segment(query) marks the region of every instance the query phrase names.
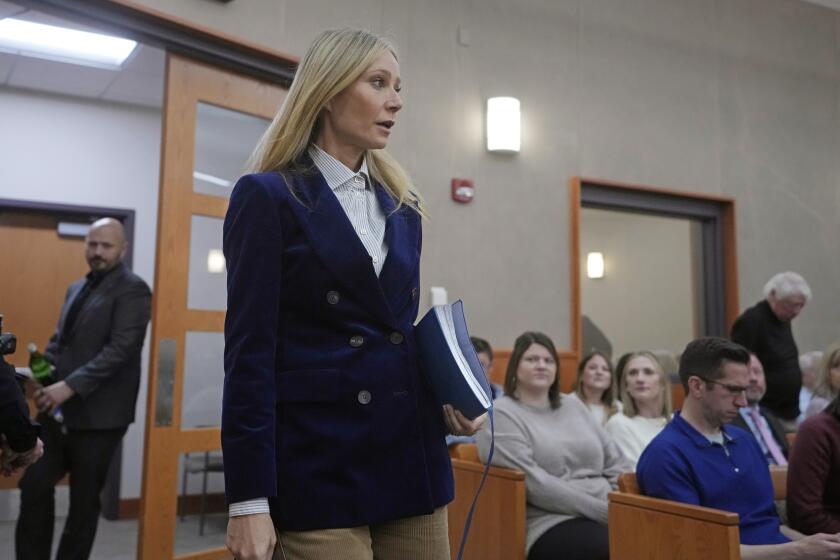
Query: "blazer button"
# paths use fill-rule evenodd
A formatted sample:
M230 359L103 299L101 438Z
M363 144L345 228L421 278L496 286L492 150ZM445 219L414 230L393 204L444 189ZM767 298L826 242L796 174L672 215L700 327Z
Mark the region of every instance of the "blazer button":
M349 342L352 347L357 348L363 345L364 343L364 337L360 335L355 335L351 337Z
M411 290L411 296L412 300L416 300L417 298L418 293L418 289L417 287L413 287Z
M365 405L371 402L372 397L370 392L366 390L362 390L357 394L357 399L360 404Z
M395 345L398 345L403 343L404 339L404 335L399 332L395 331L390 334L389 338L391 343Z
M336 291L328 291L326 295L327 302L331 305L336 305L340 300L340 294Z

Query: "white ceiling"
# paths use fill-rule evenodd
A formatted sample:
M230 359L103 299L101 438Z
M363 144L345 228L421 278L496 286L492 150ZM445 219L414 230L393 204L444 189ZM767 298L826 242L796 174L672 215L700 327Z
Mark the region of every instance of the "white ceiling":
M162 103L165 54L163 50L139 44L119 70L114 70L35 58L0 51L0 85L117 102L160 108ZM35 22L92 31L98 30L75 24L4 1L0 0L0 18L12 17Z

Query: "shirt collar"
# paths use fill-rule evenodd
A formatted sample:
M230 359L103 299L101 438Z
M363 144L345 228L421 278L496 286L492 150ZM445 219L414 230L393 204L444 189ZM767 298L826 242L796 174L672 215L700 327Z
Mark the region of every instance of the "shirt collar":
M681 417L680 411L676 411L671 422L672 425L687 437L698 447L708 448L713 445L709 439ZM737 438L734 433L729 433L725 424L721 429L725 443L734 443Z
M315 144L309 144L308 153L313 162L324 177L330 189L334 191L358 175L361 175L365 180L365 184L369 183L369 176L367 164L365 158L363 158L361 167L357 173L352 170Z

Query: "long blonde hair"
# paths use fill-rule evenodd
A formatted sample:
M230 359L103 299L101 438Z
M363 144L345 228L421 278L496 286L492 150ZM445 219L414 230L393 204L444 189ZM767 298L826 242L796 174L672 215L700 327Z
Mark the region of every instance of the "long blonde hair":
M838 395L838 391L831 386L831 377L830 372L840 353L840 341L828 347L824 353L817 374L817 382L814 390L814 394L831 400Z
M283 172L295 169L297 163L318 134L322 109L327 102L350 85L384 52L391 52L396 57L395 47L384 38L364 30L352 29L337 29L323 32L312 44L302 59L286 98L266 131L261 138L249 161L249 170L257 172L274 171ZM371 176L384 186L397 203L397 209L405 203L414 208L422 215L426 215L423 202L406 172L397 161L384 150L367 150L365 157Z

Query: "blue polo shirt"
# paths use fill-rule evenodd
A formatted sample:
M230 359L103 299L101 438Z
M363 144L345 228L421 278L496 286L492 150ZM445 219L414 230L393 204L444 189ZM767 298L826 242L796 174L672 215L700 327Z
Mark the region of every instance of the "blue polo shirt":
M766 459L752 436L745 431L731 425L723 426L724 445L713 443L684 420L677 411L672 419L644 450L637 465L637 479L642 493L655 497L734 512L739 515L740 543L747 545L781 544L790 541L780 531L780 522L773 501L774 493Z

